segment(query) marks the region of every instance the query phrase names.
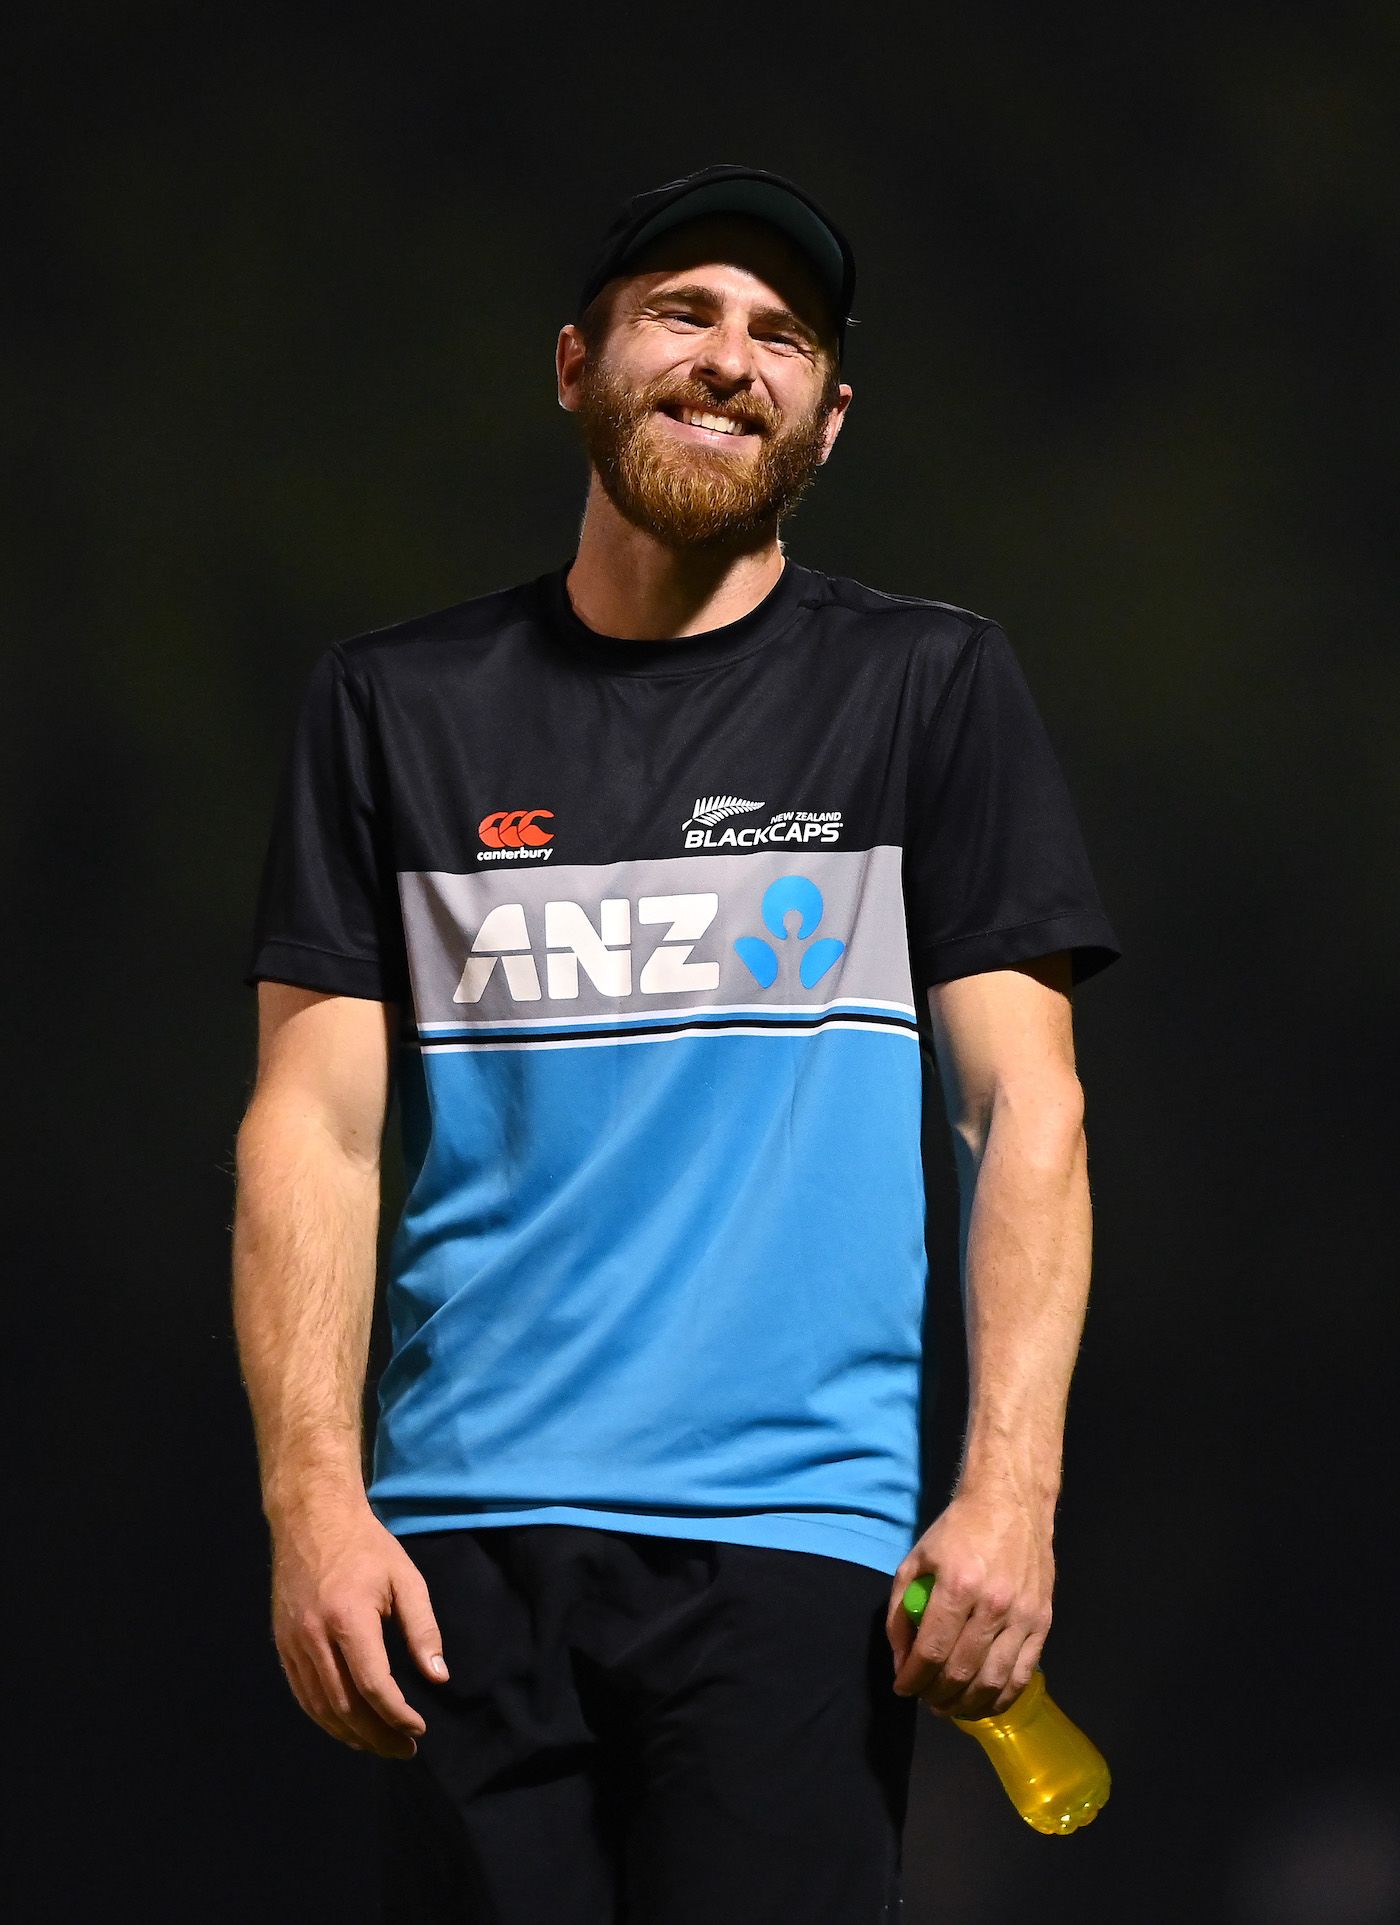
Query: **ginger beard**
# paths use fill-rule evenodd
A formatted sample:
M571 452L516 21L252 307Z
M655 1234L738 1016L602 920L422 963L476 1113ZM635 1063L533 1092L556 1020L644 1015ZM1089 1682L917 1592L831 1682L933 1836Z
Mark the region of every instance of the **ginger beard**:
M829 405L825 392L810 412L785 427L772 405L756 396L718 396L702 383L666 375L640 388L630 387L602 363L585 366L577 405L587 451L606 493L623 516L673 549L697 548L754 535L793 510L820 468ZM760 437L735 449L684 442L656 426L655 413L684 407L736 417Z

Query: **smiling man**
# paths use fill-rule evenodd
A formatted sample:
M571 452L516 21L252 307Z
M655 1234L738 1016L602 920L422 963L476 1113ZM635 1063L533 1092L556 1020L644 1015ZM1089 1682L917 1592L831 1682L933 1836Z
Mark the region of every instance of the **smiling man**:
M755 1925L790 1912L835 1925L894 1918L915 1710L972 1717L1007 1706L1029 1680L1049 1629L1063 1420L1090 1280L1090 1207L1070 990L1117 957L1061 772L1007 638L995 621L943 602L884 593L792 560L778 531L833 450L853 392L842 376L855 263L841 230L803 189L763 170L719 166L636 197L610 227L557 344L558 400L581 424L590 483L575 555L530 582L325 649L313 668L282 779L246 980L259 990L259 1074L238 1138L233 1303L273 1545L273 1633L293 1694L332 1737L385 1758L385 1918ZM937 1066L963 1187L962 1238L971 1392L963 1465L951 1496L923 1492L920 1471L925 1204L919 1141L926 1069ZM388 1255L391 1346L369 1467L359 1421L376 1274L380 1139L397 1088L410 1190ZM899 1600L916 1573L938 1580L916 1637Z
M727 577L736 608L778 578L784 560L775 529L810 484L836 438L851 391L841 382L828 302L802 251L780 231L753 216L700 216L664 233L634 257L626 281L608 283L559 340L560 401L579 412L594 476L571 591L576 607L592 593L601 600L616 594L618 538L634 563L650 555L687 602ZM695 342L708 342L696 368Z

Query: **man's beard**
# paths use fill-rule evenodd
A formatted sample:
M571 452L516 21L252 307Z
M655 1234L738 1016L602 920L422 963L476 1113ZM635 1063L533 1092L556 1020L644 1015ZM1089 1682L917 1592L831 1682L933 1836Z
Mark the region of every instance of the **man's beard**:
M829 406L823 397L808 415L783 428L778 411L757 396L719 396L700 382L665 376L640 388L630 388L603 365L585 368L578 409L587 451L606 493L623 516L676 550L718 545L759 533L793 510L819 469ZM754 452L686 445L653 427L652 416L662 406L724 413L757 430L761 437Z

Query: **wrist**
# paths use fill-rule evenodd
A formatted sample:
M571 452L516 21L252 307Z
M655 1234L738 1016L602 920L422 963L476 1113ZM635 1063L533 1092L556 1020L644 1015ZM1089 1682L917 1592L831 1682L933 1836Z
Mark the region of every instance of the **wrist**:
M964 1463L953 1492L954 1497L976 1501L1011 1502L1050 1525L1053 1521L1060 1493L1060 1476L1044 1466L996 1457L969 1456Z
M274 1533L285 1525L324 1515L333 1515L366 1509L368 1500L363 1478L357 1466L318 1466L281 1470L265 1484L262 1497L262 1513Z

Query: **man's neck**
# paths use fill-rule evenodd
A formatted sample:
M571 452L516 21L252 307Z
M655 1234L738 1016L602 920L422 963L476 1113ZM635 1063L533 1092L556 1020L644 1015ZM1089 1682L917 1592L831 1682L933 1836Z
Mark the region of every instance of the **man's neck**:
M579 618L598 633L624 639L663 640L697 634L738 620L763 600L781 576L785 561L775 525L737 545L677 551L622 517L593 475L575 559L567 578L568 595Z

